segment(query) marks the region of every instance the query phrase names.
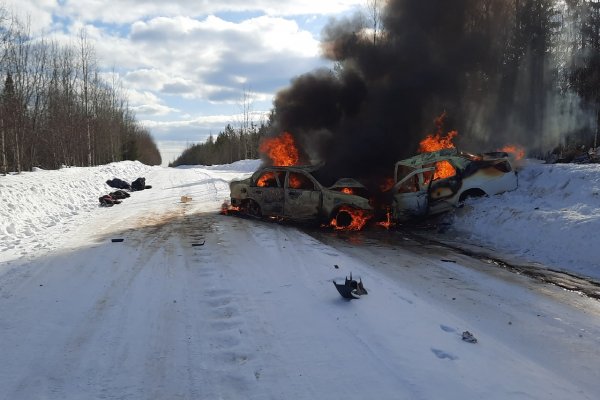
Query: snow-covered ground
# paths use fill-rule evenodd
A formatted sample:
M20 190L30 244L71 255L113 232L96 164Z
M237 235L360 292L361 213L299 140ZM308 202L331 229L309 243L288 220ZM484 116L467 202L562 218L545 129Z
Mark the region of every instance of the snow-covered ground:
M600 164L539 164L530 160L519 172L519 187L514 191L489 198L473 199L468 207L455 213L451 219L453 228L463 238L520 256L527 260L539 262L553 269L571 272L600 280Z
M37 171L0 179L0 399L368 399L596 399L600 390L600 302L488 266L458 254L440 255L441 249L426 248L408 239L375 244L355 242L352 235L321 240L291 226L217 215L231 179L249 175L259 164L253 160L225 166L176 168L150 167L131 161L93 168L68 168L57 171ZM574 266L556 247L569 251L591 249L578 257L578 271L592 276L598 211L598 167L529 165L520 172L521 187L515 192L474 202L453 217L455 230L472 232L471 237L567 270ZM151 187L110 208L98 207L98 197L112 190L104 182L114 177L130 181L142 175ZM370 294L350 302L340 299L331 282L352 272L363 279ZM461 332L468 330L479 339L475 345L461 340ZM179 201L183 195L193 198L189 203ZM540 235L550 234L545 247ZM570 228L552 230L553 224Z
M105 182L110 179L117 178L130 182L139 177L145 177L148 185L152 186L154 175L162 173L169 168L161 167L150 167L138 162L125 161L92 168L75 167L49 171L39 169L34 172L25 172L19 175L0 176L0 262L26 255L30 257L42 251L56 248L66 236L65 233L73 231L81 225L86 224L89 218L100 215L111 215L126 208L122 207L111 209L99 208L98 197L118 189L109 187ZM229 180L255 170L259 165L259 160L245 160L228 165L200 168L194 167L181 167L176 175L177 183L181 185L181 193L194 194L199 190L204 211L218 209L222 203L229 195ZM156 203L164 201L164 187L160 187L152 192L139 192L134 195L142 193L156 196ZM224 173L207 175L204 170L222 170ZM127 199L124 204L131 203Z

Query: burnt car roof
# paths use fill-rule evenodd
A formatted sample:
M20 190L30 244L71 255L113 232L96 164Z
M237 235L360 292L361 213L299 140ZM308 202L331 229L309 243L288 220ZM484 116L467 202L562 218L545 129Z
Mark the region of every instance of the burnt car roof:
M353 178L334 178L325 173L320 173L323 169L324 164L319 164L315 165L305 165L283 166L261 166L252 176L253 181L262 173L266 170L285 171L301 170L310 174L323 186L332 189L340 188L344 187L365 188L365 186Z
M433 163L453 156L457 156L460 154L456 148L451 149L444 149L437 151L424 153L402 160L397 162L398 165L403 165L413 167L421 166L421 165Z
M321 167L319 166L311 165L289 166L271 166L268 165L259 167L253 174L252 177L253 181L257 176L261 174L266 170L286 171L291 170L301 170L306 172L311 173L315 171Z
M507 152L492 152L480 154L476 154L460 151L454 147L449 149L444 149L432 152L423 153L397 162L396 164L415 168L427 164L433 163L451 158L458 160L462 160L466 163L473 161L501 159L509 157Z
M329 189L350 188L366 188L365 186L356 180L352 178L342 178L338 180L333 184L333 185L329 187Z

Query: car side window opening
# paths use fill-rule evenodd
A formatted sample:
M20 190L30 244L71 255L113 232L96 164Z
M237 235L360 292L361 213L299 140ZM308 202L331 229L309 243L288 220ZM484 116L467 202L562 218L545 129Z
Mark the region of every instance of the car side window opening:
M419 187L418 182L418 175L414 175L408 179L401 184L398 188L398 193L406 193L417 192Z
M495 164L494 163L494 167L498 170L502 172L507 173L511 172L512 169L510 163L507 161L502 161Z
M314 183L306 176L302 174L294 172L290 172L288 176L288 187L294 189L304 190L308 190L312 191L315 190Z
M270 188L277 188L278 184L276 176L274 172L272 171L268 171L264 173L257 179L257 186L261 187Z

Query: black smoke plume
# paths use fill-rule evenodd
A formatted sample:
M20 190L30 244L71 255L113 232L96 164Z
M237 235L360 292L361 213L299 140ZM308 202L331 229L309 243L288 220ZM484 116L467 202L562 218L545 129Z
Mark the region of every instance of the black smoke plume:
M539 128L535 122L505 117L515 105L515 84L525 93L546 92L544 87L537 88L518 78L519 63L526 61L525 50L515 56L514 69L510 69L514 16L507 1L453 0L389 0L382 12L383 29L374 40L367 24L359 17L333 21L324 29L322 46L324 55L335 63L335 69L310 72L293 80L291 86L279 92L274 102L273 137L286 130L292 134L301 150L314 163L324 162L326 171L332 176L349 176L366 179L392 175L394 162L417 153L419 141L434 129L434 119L444 112L448 115L445 128L459 130L457 144L467 151L491 151L520 135ZM521 97L520 111L525 119L532 115L527 103L542 109L543 99ZM545 69L546 62L537 58L538 64ZM536 77L536 71L529 69L526 74ZM513 83L507 86L507 76L512 77Z

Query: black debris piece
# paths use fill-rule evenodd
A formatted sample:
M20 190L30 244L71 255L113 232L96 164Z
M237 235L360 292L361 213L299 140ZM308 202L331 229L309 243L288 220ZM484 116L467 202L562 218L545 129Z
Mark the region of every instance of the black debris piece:
M109 195L104 195L100 197L99 198L100 206L107 207L111 207L116 204L120 204L122 202L121 201L116 199Z
M146 189L145 180L145 178L143 177L139 177L131 183L131 190L134 191L138 191Z
M106 184L113 188L120 189L131 190L131 185L127 182L123 180L116 178L111 179L113 180L108 180L107 179Z
M352 278L352 274L350 274L350 278L346 277L344 284L339 284L334 281L333 282L336 288L342 297L348 299L359 299L363 295L369 294L364 287L361 278L358 282Z
M108 194L114 199L122 199L129 198L131 195L127 192L123 190L118 190Z
M203 246L205 243L205 241L204 241L200 243L192 243L193 248L194 247L199 246Z
M462 334L462 340L469 343L477 343L477 339L468 331L464 331Z
M122 242L125 240L122 238L115 238L111 239L111 242Z

